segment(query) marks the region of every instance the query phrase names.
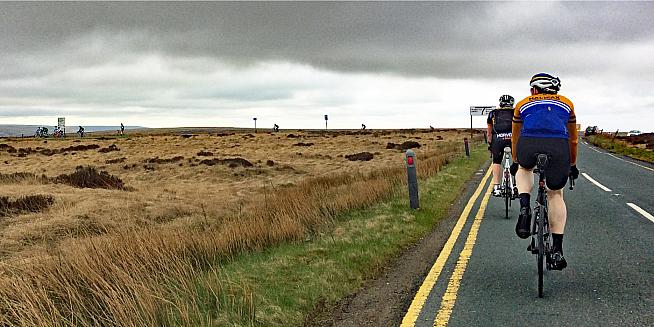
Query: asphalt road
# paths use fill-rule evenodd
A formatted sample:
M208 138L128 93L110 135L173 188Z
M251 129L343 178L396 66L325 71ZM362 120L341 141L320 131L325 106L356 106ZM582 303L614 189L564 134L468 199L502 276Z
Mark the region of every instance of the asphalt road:
M515 200L510 221L504 218L503 199L488 197L490 179L486 180L480 195L475 201L456 240L452 240L452 250L448 256L441 252L442 269L432 268L439 273L432 287L428 277L405 315L402 326L524 326L534 324L561 326L654 326L654 222L645 216L654 214L654 166L613 155L591 147L582 142L579 147L578 166L585 175L579 179L574 191L565 191L568 214L564 243L564 252L569 267L562 271L545 271L545 298L537 298L536 257L526 251L528 240L519 239L514 232L519 203ZM627 203L640 207L643 214ZM592 183L588 177L600 184Z

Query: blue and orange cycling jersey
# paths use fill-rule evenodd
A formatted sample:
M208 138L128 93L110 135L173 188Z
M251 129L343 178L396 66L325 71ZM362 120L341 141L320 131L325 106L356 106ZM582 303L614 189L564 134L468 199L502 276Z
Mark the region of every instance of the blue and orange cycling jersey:
M537 94L525 98L516 104L514 111L512 125L512 144L515 149L520 137L549 138L557 138L568 139L570 146L570 162L575 165L576 161L578 135L576 125L576 116L573 103L569 99L564 96L556 94ZM514 161L516 159L514 150Z
M514 109L513 122L518 124L522 124L520 131L521 136L531 137L560 138L569 139L568 124L576 122L574 107L571 101L564 96L555 94L540 94L527 97L518 103Z

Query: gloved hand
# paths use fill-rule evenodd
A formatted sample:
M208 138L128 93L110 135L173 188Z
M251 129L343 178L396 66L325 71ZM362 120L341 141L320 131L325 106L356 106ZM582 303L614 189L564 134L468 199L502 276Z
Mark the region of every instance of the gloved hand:
M515 163L512 163L509 170L510 170L511 175L515 176L518 170L519 164L517 162L513 162Z
M579 171L575 164L570 167L570 171L569 176L573 178L573 179L577 179L579 176Z
M488 151L492 151L491 148L492 148L490 143L488 146Z

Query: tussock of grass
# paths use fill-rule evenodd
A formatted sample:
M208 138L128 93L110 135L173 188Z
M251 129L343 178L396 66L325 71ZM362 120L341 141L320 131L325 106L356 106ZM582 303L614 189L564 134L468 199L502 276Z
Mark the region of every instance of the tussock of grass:
M78 166L73 173L67 174L62 174L56 177L49 177L45 175L38 175L27 172L19 172L7 174L0 173L0 183L6 184L27 181L44 184L51 183L57 183L66 184L80 188L93 188L116 189L125 189L125 185L121 179L112 175L105 171L98 171L95 167L87 166ZM120 162L126 158L120 158L116 162Z
M39 176L35 174L27 172L17 172L13 173L5 174L0 172L0 183L8 184L20 182L25 181L33 181L39 183L46 183L50 180L47 176L43 175Z
M0 216L5 216L13 214L18 214L28 212L39 212L51 206L54 202L54 198L49 195L28 195L12 200L8 197L4 196L0 196Z

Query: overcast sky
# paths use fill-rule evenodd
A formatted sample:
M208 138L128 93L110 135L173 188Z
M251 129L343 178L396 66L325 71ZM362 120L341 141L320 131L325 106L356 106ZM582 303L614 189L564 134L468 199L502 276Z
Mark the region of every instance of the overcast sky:
M435 2L429 3L277 3L0 3L0 9L0 124L56 124L56 117L66 117L67 125L138 125L150 127L191 126L252 126L252 117L259 117L258 126L267 128L276 123L283 128L324 128L323 114L329 114L332 128L359 128L363 122L370 128L441 127L469 127L469 105L496 105L501 94L510 94L519 100L529 94L529 78L537 72L548 72L562 79L562 93L574 101L579 123L609 129L654 131L654 2L567 3L504 3ZM485 119L476 116L475 126L485 126Z

